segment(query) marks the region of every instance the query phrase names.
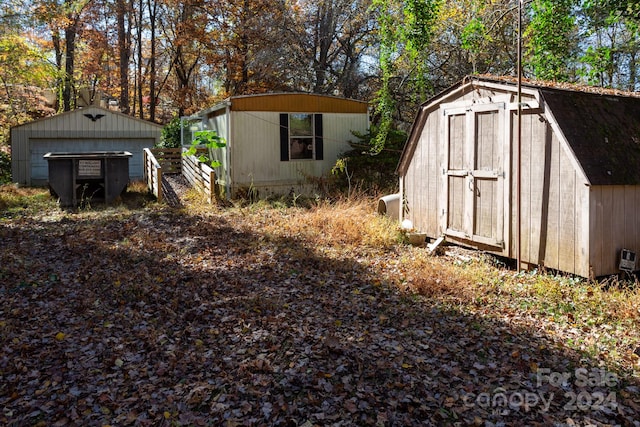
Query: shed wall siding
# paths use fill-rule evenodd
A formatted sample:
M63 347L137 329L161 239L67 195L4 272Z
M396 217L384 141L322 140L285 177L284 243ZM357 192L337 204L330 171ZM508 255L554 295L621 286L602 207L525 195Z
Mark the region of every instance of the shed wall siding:
M541 90L529 87L523 100L526 104L522 117L521 164L516 165L517 121L514 87L498 83L475 82L457 87L422 106L398 167L405 205L404 217L412 220L414 226L433 238L445 235L452 242L515 258L518 251L516 237L519 229L521 237L520 255L523 262L586 277L618 274L621 249L628 249L640 254L640 186L631 181L612 182L597 169L601 156L573 152L583 139L576 139L576 122L566 119L574 117L571 102L558 98L547 98L547 105ZM500 226L491 220L499 195L489 186L493 170L505 178L504 192L505 248L501 250L493 244L483 242L478 236L493 235ZM470 113L500 102L505 102L504 130L495 132L489 126L501 126L498 119L492 124L489 115L470 119ZM503 176L498 167L497 142L501 135L505 137L503 158L508 159ZM517 170L521 172L520 223L517 222ZM477 149L476 153L469 150L469 141L472 127ZM469 190L476 190L487 199L469 198ZM614 178L617 169L604 169ZM469 223L478 227L468 234ZM552 112L550 105L560 106ZM467 165L475 163L474 171ZM560 124L555 117L563 118Z
M11 149L12 171L12 181L22 184L27 184L29 180L29 175L30 173L28 163L30 160L27 134L24 132L20 132L16 129L11 129Z
M589 275L588 250L588 209L586 212L588 193L586 184L581 173L577 171L557 135L541 114L523 114L522 123L521 157L522 161L521 182L521 258L523 262L587 276ZM517 205L516 193L517 183L515 173L512 178L511 219L513 234L511 241L511 253L516 255ZM517 116L512 114L513 129L517 129ZM515 172L515 162L511 165ZM515 145L513 160L515 161Z
M628 249L640 254L640 215L636 215L640 207L640 188L636 186L593 186L591 190L591 215L593 215L591 237L592 255L590 259L594 276L617 274L619 271L620 249Z
M48 162L43 159L44 154L54 151L71 152L106 151L128 151L133 154L129 159L129 175L131 179L143 179L143 166L142 153L143 149L154 145L154 139L91 139L73 140L59 138L61 139L30 139L31 153L30 169L31 171L31 181L32 185L43 185L47 183L48 179Z
M553 163L557 161L557 157L553 155L552 135L545 124L540 122L538 115L523 114L522 121L521 157L522 161L521 170L521 221L520 225L521 245L521 260L536 265L545 259L547 246L542 241L552 241L555 248L557 224L555 216L549 216L549 198L557 200L557 179L553 181L549 174ZM517 178L516 149L517 116L515 112L511 113L512 122L512 152L512 195L510 199L511 218L512 224L511 254L517 256ZM556 186L552 185L552 181L556 183Z
M15 128L17 130L27 129L32 131L56 132L62 129L72 130L80 132L87 132L87 135L96 135L114 131L114 130L128 132L140 132L157 131L159 126L136 118L118 113L96 108L86 108L65 113L32 122ZM89 118L85 117L84 114L104 114L104 117L93 121Z
M440 135L438 113L431 113L425 123L424 130L420 136L420 140L417 146L406 173L404 186L406 199L405 216L413 222L415 228L424 232L431 238L436 238L442 234L439 224L439 215L441 204L438 193L441 175L438 171L439 151L439 141Z

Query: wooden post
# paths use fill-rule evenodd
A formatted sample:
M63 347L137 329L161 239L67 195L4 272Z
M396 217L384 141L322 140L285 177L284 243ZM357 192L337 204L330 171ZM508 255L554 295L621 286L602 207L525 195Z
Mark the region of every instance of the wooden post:
M522 208L521 204L522 158L521 160L522 130L522 22L523 0L519 0L518 11L518 24L517 75L517 129L516 178L516 258L517 262L516 271L521 271L522 256L521 213Z
M157 190L157 201L160 202L162 201L162 170L160 166L157 166L156 169Z
M148 182L147 163L148 165L147 153L146 149L143 149L143 178L147 185L148 187Z
M215 171L211 168L209 171L210 193L208 198L210 204L213 204L214 199L216 200L218 199L218 195L216 190L215 175Z

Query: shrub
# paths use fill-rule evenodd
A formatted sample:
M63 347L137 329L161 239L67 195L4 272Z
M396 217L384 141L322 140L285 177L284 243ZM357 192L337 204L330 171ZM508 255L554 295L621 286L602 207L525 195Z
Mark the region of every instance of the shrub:
M377 154L371 152L371 143L378 131L373 127L367 134L353 133L360 140L351 144L353 149L343 153L333 169L341 173L336 173L338 189L345 190L349 187L372 194L389 193L394 193L398 191L398 180L395 171L407 136L405 132L389 130L385 147Z
M158 147L165 148L177 148L181 146L181 121L179 117L175 116L170 122L163 127L161 134L160 142L158 143Z
M0 184L10 183L12 178L11 173L11 158L9 154L1 150L0 151Z

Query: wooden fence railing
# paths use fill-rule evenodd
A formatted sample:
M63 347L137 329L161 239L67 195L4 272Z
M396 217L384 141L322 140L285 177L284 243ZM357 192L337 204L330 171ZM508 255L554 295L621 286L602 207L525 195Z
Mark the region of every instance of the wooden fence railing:
M168 173L181 173L191 186L205 194L209 203L213 203L216 198L216 184L215 171L208 165L199 161L197 157L193 155L183 155L187 148L146 148L143 150L144 172L144 178L151 193L154 194L159 202L163 200L162 187L162 175Z
M151 193L156 197L159 203L162 199L162 168L160 164L156 159L151 149L147 148L144 148L143 153L144 175L144 179Z
M149 149L156 159L161 166L163 173L181 173L182 155L182 149L178 147L179 148L155 148Z
M163 200L162 187L162 175L165 173L180 173L182 164L181 157L181 148L145 148L143 152L144 178L151 193L154 194L159 202Z
M216 198L216 182L215 171L208 165L199 161L197 157L193 155L182 155L182 173L185 178L193 187L197 189L205 195L209 203L213 203Z

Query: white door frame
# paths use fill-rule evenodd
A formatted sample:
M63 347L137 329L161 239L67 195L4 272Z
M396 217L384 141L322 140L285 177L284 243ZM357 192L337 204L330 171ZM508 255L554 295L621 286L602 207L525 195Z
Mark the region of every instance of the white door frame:
M507 178L509 167L508 126L508 113L507 102L498 102L494 99L490 102L466 101L441 105L441 110L443 121L441 140L443 144L442 185L444 209L441 219L445 235L493 247L505 248L506 225L508 225L508 205L505 201L505 196L509 194L509 182ZM495 144L495 166L491 169L477 167L478 159L476 147L478 143L477 124L479 114L494 112L498 114L497 128L494 135L498 138ZM495 203L491 208L492 234L491 236L477 234L476 210L479 197L479 184L483 181L495 181ZM462 169L450 169L449 146L451 133L449 117L456 115L464 115L465 122L464 147L464 156ZM449 181L451 177L464 178L463 206L462 229L451 228L449 211L450 189Z

